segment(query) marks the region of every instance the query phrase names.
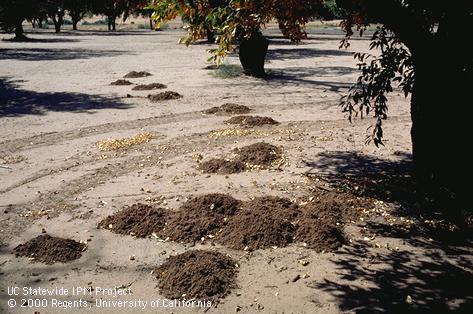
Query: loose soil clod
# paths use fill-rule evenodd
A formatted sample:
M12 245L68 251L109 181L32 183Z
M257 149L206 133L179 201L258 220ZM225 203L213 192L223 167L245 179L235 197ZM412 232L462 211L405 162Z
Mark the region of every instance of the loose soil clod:
M232 160L227 160L218 158L214 158L203 162L199 164L199 169L206 173L229 174L238 173L246 170L246 165L240 161Z
M119 79L111 83L110 84L110 85L121 86L133 85L133 83L127 80L121 79Z
M155 208L149 205L142 204L138 203L131 206L106 218L99 223L98 227L106 229L118 234L133 235L142 238L150 236L154 233L159 234L165 225L165 221L168 213L162 208Z
M280 148L270 144L261 142L235 149L234 151L237 155L237 158L235 159L246 164L266 167L270 167L275 162L282 157L282 151Z
M42 262L46 264L53 264L57 262L65 263L77 259L81 257L82 253L86 247L86 245L70 239L66 239L55 237L45 234L43 234L34 238L23 244L18 245L14 250L16 257L21 256L31 258L36 262Z
M146 133L141 133L135 136L127 138L113 139L108 139L100 141L96 143L97 148L102 151L109 151L121 149L130 147L136 145L147 143L154 138L153 134L145 132Z
M262 249L274 246L282 247L292 243L295 230L295 226L292 222L297 216L299 212L298 206L287 199L271 196L258 198L247 202L243 205L243 210L232 217L219 235L217 241L222 244L235 249L244 249L251 250Z
M140 72L134 71L132 71L130 72L123 77L126 78L140 78L149 76L153 75L151 73L144 71L138 71Z
M138 85L132 88L132 90L138 91L142 91L158 89L163 89L167 88L167 86L163 84L157 83L152 83L150 84L144 84Z
M153 102L157 102L161 101L179 99L183 97L183 96L176 92L171 91L167 91L165 92L164 92L152 95L148 95L148 99Z
M280 123L270 117L252 116L235 116L226 121L225 122L225 123L230 124L238 124L244 126L255 127L253 126L272 125L276 125Z
M251 110L249 107L242 105L235 104L231 103L227 103L217 107L213 107L209 109L203 111L204 114L223 114L221 115L228 114L245 114L250 112Z
M171 257L164 263L155 270L159 284L160 292L166 297L170 299L181 299L184 294L186 299L192 299L212 301L224 297L230 293L231 289L236 288L236 275L237 277L236 261L227 256L217 252L198 250L193 250Z
M185 203L179 210L170 216L162 233L164 237L168 237L174 241L182 241L188 243L195 243L210 235L214 236L224 225L228 217L234 214L239 209L241 202L228 195L215 193L216 194L208 194L196 197Z

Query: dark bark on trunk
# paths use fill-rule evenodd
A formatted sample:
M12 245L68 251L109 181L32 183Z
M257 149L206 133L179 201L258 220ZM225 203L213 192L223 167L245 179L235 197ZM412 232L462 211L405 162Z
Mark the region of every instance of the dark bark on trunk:
M467 186L472 174L471 160L463 148L471 142L470 136L469 122L463 108L472 103L468 93L472 85L472 76L471 57L463 57L457 52L460 47L455 48L447 42L436 42L431 45L425 45L425 50L414 53L415 83L411 103L412 128L411 132L415 170L415 175L421 194L425 196L428 203L435 209L443 211L453 219L461 221L465 213L472 212L471 202L467 203Z
M240 39L239 58L245 74L248 75L258 77L264 77L265 75L264 65L265 59L267 53L269 42L263 35L258 32L253 34L250 38L246 38Z
M115 31L116 29L116 17L114 16L108 16L108 30L111 31L111 30Z
M213 43L215 43L215 34L211 28L210 27L206 27L206 35L208 42Z
M55 32L58 33L60 33L62 24L63 24L63 15L61 14L56 14L58 15L53 15L52 18L55 28Z
M43 20L44 19L40 18L38 20L38 28L42 29L43 27Z
M21 40L26 40L27 38L24 34L23 26L21 21L15 28L15 35L14 40L23 41Z
M149 20L150 30L153 30L154 29L153 25L153 21L151 16L150 15Z

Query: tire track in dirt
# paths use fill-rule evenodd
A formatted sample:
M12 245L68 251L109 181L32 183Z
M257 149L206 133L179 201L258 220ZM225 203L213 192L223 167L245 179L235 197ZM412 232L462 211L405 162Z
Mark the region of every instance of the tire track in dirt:
M83 128L59 132L48 132L28 137L0 142L1 153L10 154L17 153L25 149L35 148L52 144L56 144L67 141L89 136L118 131L143 128L148 126L174 123L209 117L200 111L194 111L177 114L172 114L134 120L128 120L91 126ZM326 98L322 100L313 102L294 103L277 106L278 110L289 110L309 108L322 103L326 103ZM251 106L255 111L274 110L274 105L263 104L258 106Z

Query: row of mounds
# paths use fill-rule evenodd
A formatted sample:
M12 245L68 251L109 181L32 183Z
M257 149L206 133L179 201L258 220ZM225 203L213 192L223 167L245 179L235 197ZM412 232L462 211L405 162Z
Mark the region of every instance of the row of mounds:
M152 74L148 72L142 71L131 71L122 78L124 79L119 79L109 84L111 85L118 86L124 86L133 85L134 83L125 79L130 78L140 78L145 77L152 76ZM152 102L157 102L182 98L182 95L176 92L170 91L166 91L160 93L147 95L147 98ZM164 89L168 87L164 84L158 83L151 83L149 84L140 84L133 87L132 90L137 91L148 91L153 90ZM134 97L128 94L127 97Z
M75 241L71 239L66 239L57 237L53 237L47 234L43 234L32 239L23 244L21 244L14 248L15 257L26 257L35 262L41 262L47 264L53 264L59 262L65 263L74 260L78 259L82 256L82 252L86 250L86 244Z
M218 158L212 158L205 161L199 162L198 169L205 173L228 174L237 173L257 168L258 169L268 169L274 167L280 167L284 161L284 157L282 148L263 142L253 144L232 150L234 157L230 159Z
M346 242L343 230L344 224L349 221L357 220L362 209L370 205L369 201L355 197L350 194L331 191L320 191L317 195L311 196L309 201L304 206L300 206L287 199L274 196L259 197L246 201L242 201L235 199L229 195L217 193L197 196L184 203L178 211L170 211L145 205L135 205L106 218L99 223L99 227L108 229L116 233L144 237L153 235L166 240L191 244L208 241L215 242L230 248L248 251L273 247L283 247L295 242L302 243L307 247L320 251L329 251L334 250Z

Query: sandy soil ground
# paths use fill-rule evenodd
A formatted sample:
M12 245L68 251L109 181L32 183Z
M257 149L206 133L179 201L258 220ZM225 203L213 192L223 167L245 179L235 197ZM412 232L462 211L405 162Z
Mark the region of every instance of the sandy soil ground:
M393 184L387 178L403 179L410 167L409 104L398 91L390 98L390 115L385 124L386 146L379 149L364 142L371 119L358 120L350 124L337 105L339 98L356 79L356 65L351 52L367 50L368 39L354 39L349 50L338 50L341 35L337 29L312 27L309 39L298 45L289 44L274 29L267 32L271 36L267 80L240 76L237 57L228 58L222 71L209 69L206 62L209 43L198 43L187 48L176 43L184 31L171 27L164 32L124 31L113 33L93 31L66 32L58 35L44 32L29 35L38 41L25 43L0 42L0 161L4 167L0 168L0 309L6 313L63 312L63 308L8 308L7 300L21 298L8 295L7 287L130 287L134 295L122 297L84 296L93 309L74 309L70 312L139 312L138 310L95 307L96 300L155 300L161 298L155 277L149 273L169 256L191 249L188 245L118 235L96 227L99 221L127 205L154 201L175 210L189 196L215 192L226 193L243 200L266 195L288 197L299 203L315 188L332 189L330 182L351 178L354 190L363 187L377 198L370 215L345 227L351 242L334 252L318 253L297 244L248 253L206 243L195 246L230 254L239 263L238 288L214 307L204 310L210 313L256 312L269 313L339 313L414 310L471 310L472 266L471 248L463 244L440 244L434 237L406 232L420 221L410 217L410 208L401 201L410 191L409 185ZM261 141L282 146L288 162L278 170L256 170L227 176L202 174L196 167L195 154L206 158L226 156L231 149ZM43 228L52 235L88 242L88 247L80 259L64 264L44 265L13 256L12 251L15 246L40 234ZM255 115L273 117L280 125L253 128L246 134L221 131L236 128L223 123L229 116L203 115L201 110L231 102L249 106ZM167 85L167 90L178 92L184 98L153 103L143 96L160 91L131 91L132 86L113 86L109 84L133 70L150 72L152 76L130 80L135 84L160 83ZM134 136L142 132L150 132L155 136L150 142L117 151L99 151L97 141ZM143 313L201 312L205 309L168 308L152 309L149 304ZM363 186L372 174L382 180ZM79 296L67 295L58 299L75 301Z

